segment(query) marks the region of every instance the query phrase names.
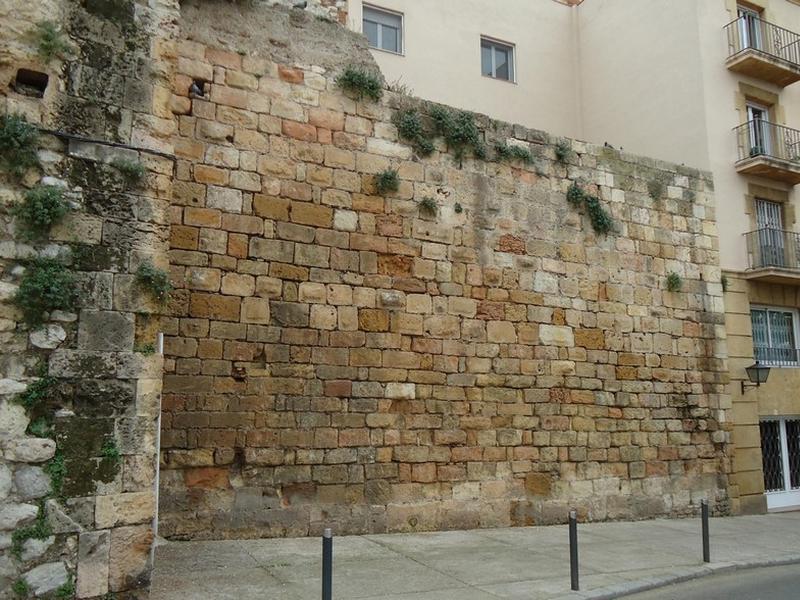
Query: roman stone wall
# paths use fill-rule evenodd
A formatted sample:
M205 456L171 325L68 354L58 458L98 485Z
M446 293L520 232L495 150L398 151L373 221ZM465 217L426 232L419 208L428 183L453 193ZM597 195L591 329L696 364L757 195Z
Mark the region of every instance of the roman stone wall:
M0 391L0 597L129 598L145 596L150 571L156 496L157 439L163 359L153 352L159 327L153 313L160 309L134 275L145 260L166 269L169 210L174 163L171 153L173 117L169 107L177 3L167 0L139 3L132 0L22 2L0 1L0 115L21 116L40 129L36 147L39 164L15 178L3 163L0 179ZM75 280L77 301L69 309L50 311L41 327L22 322L29 295L15 302L37 256L57 259L60 272ZM39 239L27 239L15 208L24 203L25 194L42 185L60 189L69 207L65 215ZM121 160L142 170L142 181L131 182L116 165ZM44 38L63 44L53 56L44 57L38 47ZM39 79L19 74L21 68L40 74ZM56 295L68 295L70 286L63 286Z
M572 505L588 520L693 514L701 498L709 498L719 512L726 512L729 436L725 335L712 184L710 174L478 117L489 157L457 160L439 137L432 157L418 158L392 123L398 109L412 105L427 113L431 106L392 92L376 103L343 93L333 80L346 63L373 64L362 40L342 28L298 11L242 8L217 28L220 5L185 4L172 104L178 122L169 256L175 291L164 328L167 335L163 411L160 531L174 539L309 535L331 525L340 533L525 525L563 521ZM574 181L599 198L616 223L609 235L595 234L585 209L571 205L566 194ZM520 145L534 154L532 165L498 159L496 143ZM401 180L397 192L376 193L376 174L395 168ZM203 95L190 97L191 82L203 83ZM667 290L668 275L678 276L678 289ZM569 146L562 160L555 153L559 141Z

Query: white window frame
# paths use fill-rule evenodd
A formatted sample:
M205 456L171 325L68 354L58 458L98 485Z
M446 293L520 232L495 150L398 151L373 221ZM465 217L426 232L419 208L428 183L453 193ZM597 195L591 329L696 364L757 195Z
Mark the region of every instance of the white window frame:
M795 345L795 350L799 350L800 340L798 336L800 333L800 324L798 320L800 313L797 308L789 307L758 305L753 304L750 308L751 312L754 310L758 310L778 312L788 312L792 314L792 321ZM772 363L769 361L764 361L764 364L773 368L795 368L800 367L800 363L796 360L787 365L786 362L776 363ZM768 342L770 344L769 348L772 348L772 338L769 321L769 316L766 321ZM755 355L755 340L753 335L753 346ZM796 358L800 353L795 353Z
M397 51L382 48L380 45L382 38L382 28L384 25L380 23L376 23L378 26L378 46L369 45L369 49L385 52L391 54L403 56L405 53L405 23L404 14L400 12L388 9L371 4L364 3L362 6L362 20L361 24L362 30L362 34L364 34L364 29L363 24L366 19L365 11L369 10L385 14L391 16L400 18L400 28L398 32L398 38L399 50Z
M781 459L784 483L784 490L768 491L765 490L768 510L782 509L790 507L800 506L800 488L791 488L791 479L786 428L786 420L796 420L800 417L796 416L780 416L778 417L766 417L760 418L760 421L775 421L779 422L779 430L781 453Z
M485 75L483 72L482 55L480 67L482 76L493 80L513 83L517 83L517 58L516 45L512 43L485 35L480 35L480 47L482 51L484 41L492 46L492 75ZM510 75L508 79L497 77L496 74L495 53L493 48L497 46L509 48L511 56Z

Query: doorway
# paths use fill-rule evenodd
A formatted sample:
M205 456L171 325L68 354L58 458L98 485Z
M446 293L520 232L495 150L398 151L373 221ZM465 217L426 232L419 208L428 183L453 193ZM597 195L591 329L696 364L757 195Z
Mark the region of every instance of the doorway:
M762 420L760 426L764 482L768 510L800 506L800 417L779 417Z

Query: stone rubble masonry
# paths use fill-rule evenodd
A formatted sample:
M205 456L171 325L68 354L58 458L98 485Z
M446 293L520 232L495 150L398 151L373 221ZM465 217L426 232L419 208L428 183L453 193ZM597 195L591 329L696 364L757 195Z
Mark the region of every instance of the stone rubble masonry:
M78 598L146 597L156 508L157 419L162 413L159 532L174 539L314 535L327 525L342 533L504 526L563 521L569 506L594 520L692 514L701 498L710 498L719 512L727 511L730 452L725 338L712 183L709 174L573 140L566 165L556 160L550 135L477 116L491 150L497 140L529 145L537 158L531 166L467 159L460 166L439 140L432 157L418 160L391 123L397 109L415 100L389 92L380 103L355 101L333 83L342 64L374 65L363 39L332 22L347 19L342 0L310 0L308 10L184 0L26 3L0 0L0 112L19 113L46 128L123 146L42 135L40 169L17 182L0 173L0 446L0 599L8 598L14 582L22 579L44 594L74 577ZM70 258L82 294L75 313L54 312L43 329L29 332L11 302L27 258L38 252ZM8 209L39 181L65 186L73 209L41 245L20 241ZM45 364L57 383L47 406L55 420L54 440L28 435L29 416L15 400ZM614 215L616 231L602 238L564 198L571 181L580 181ZM175 289L168 306L160 310L135 281L135 270L147 259L169 270ZM71 52L44 65L28 32L44 18L56 21L69 37ZM10 553L12 531L35 520L41 503L54 535L25 543L19 560ZM13 84L18 67L46 71L51 80L42 99ZM43 467L57 455L66 467L63 499L46 496ZM125 185L110 163L116 158L142 161L148 176L138 189ZM385 197L375 194L375 174L397 168L401 187ZM154 342L158 331L166 332L164 358L134 351ZM652 179L669 180L667 196L653 201L646 192ZM682 275L681 292L664 291L668 272ZM435 217L419 210L418 203L428 195L438 203ZM102 455L112 439L122 455L118 465ZM189 97L191 83L203 83L203 97Z
M182 16L181 29L193 33L178 43L173 95L176 165L171 211L170 264L176 290L167 319L161 450L160 534L179 539L314 535L330 525L340 534L540 524L565 520L569 506L591 520L692 515L703 497L726 512L730 451L724 320L711 175L572 139L567 164L557 161L549 134L478 117L490 149L500 140L529 146L537 158L531 166L467 158L461 166L438 140L434 156L418 160L391 123L397 109L414 100L389 92L379 104L354 100L335 86L336 69L304 59L313 37L295 29L295 61L274 62L265 47L259 54L226 30L224 48L198 8ZM617 228L606 237L594 234L587 216L569 204L565 192L577 180L612 213ZM375 192L374 175L389 167L399 171L399 190L382 197ZM282 16L243 8L240 16L259 31ZM188 97L189 84L200 76L208 82L204 97ZM648 181L668 181L666 197L650 199ZM669 272L679 273L684 284L678 293L665 291ZM140 506L113 503L116 524ZM434 197L438 207L435 217L417 208L423 197Z
M15 598L14 583L24 581L35 597L61 597L64 585L73 580L77 598L144 598L147 594L155 503L157 418L159 414L163 358L134 352L135 347L154 342L158 328L153 303L133 284L135 271L145 258L167 268L169 213L174 164L171 158L174 119L170 107L178 3L174 0L95 2L57 0L23 3L13 0L0 0L0 114L19 114L47 129L125 145L119 146L42 134L39 146L41 169L34 169L19 182L0 171L0 344L4 347L0 364L0 599ZM20 323L21 313L9 302L16 291L26 259L37 253L65 258L75 273L80 292L79 307L72 313L54 312L45 326L33 331ZM63 186L72 209L62 222L53 227L47 242L32 244L20 240L9 211L27 189L39 183ZM46 19L55 22L71 46L69 53L46 64L37 55L33 25ZM40 375L41 364L57 382L42 414L29 415L15 399ZM52 536L23 542L19 559L11 551L12 532L35 521L42 505ZM42 99L13 84L18 67L46 73L50 79ZM148 172L141 186L127 186L109 163L118 158L140 162ZM57 455L66 467L62 498L51 497L51 480L44 467ZM32 416L52 417L55 439L35 437L26 432ZM103 447L112 441L122 455L118 463L103 457Z

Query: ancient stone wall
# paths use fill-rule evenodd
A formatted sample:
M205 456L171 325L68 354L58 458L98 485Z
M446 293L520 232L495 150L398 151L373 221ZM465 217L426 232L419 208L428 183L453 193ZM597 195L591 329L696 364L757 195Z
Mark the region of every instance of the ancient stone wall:
M344 94L333 79L346 63L371 64L362 40L332 24L294 11L241 9L218 30L217 7L188 2L184 7L173 106L178 117L170 260L176 290L166 322L160 531L175 539L307 535L332 525L339 533L503 526L563 521L572 505L588 520L691 514L703 497L726 511L729 456L723 315L712 185L709 174L479 117L488 158L457 160L439 137L433 155L422 159L398 136L393 117L414 100L390 92L378 103ZM614 230L606 236L594 233L588 213L566 198L576 182L614 216ZM495 143L519 145L535 156L530 165L497 157ZM400 181L397 192L376 193L376 174L396 168ZM192 82L204 84L202 97L189 95Z
M157 440L163 358L154 352L159 328L152 314L160 309L135 274L144 262L166 269L169 210L174 163L170 148L174 122L169 106L177 1L159 0L143 3L131 0L22 2L0 1L0 115L40 130L33 146L38 162L14 176L9 167L21 154L3 145L0 177L0 394L0 598L132 598L145 595L150 570L156 497ZM32 191L57 190L68 210L38 237L30 237L18 211ZM35 285L51 294L47 306L57 305L75 290L74 303L43 313L44 324L28 325L24 318L36 295L27 284L37 269L36 257L50 259L52 277L38 279ZM11 138L3 120L4 145Z

